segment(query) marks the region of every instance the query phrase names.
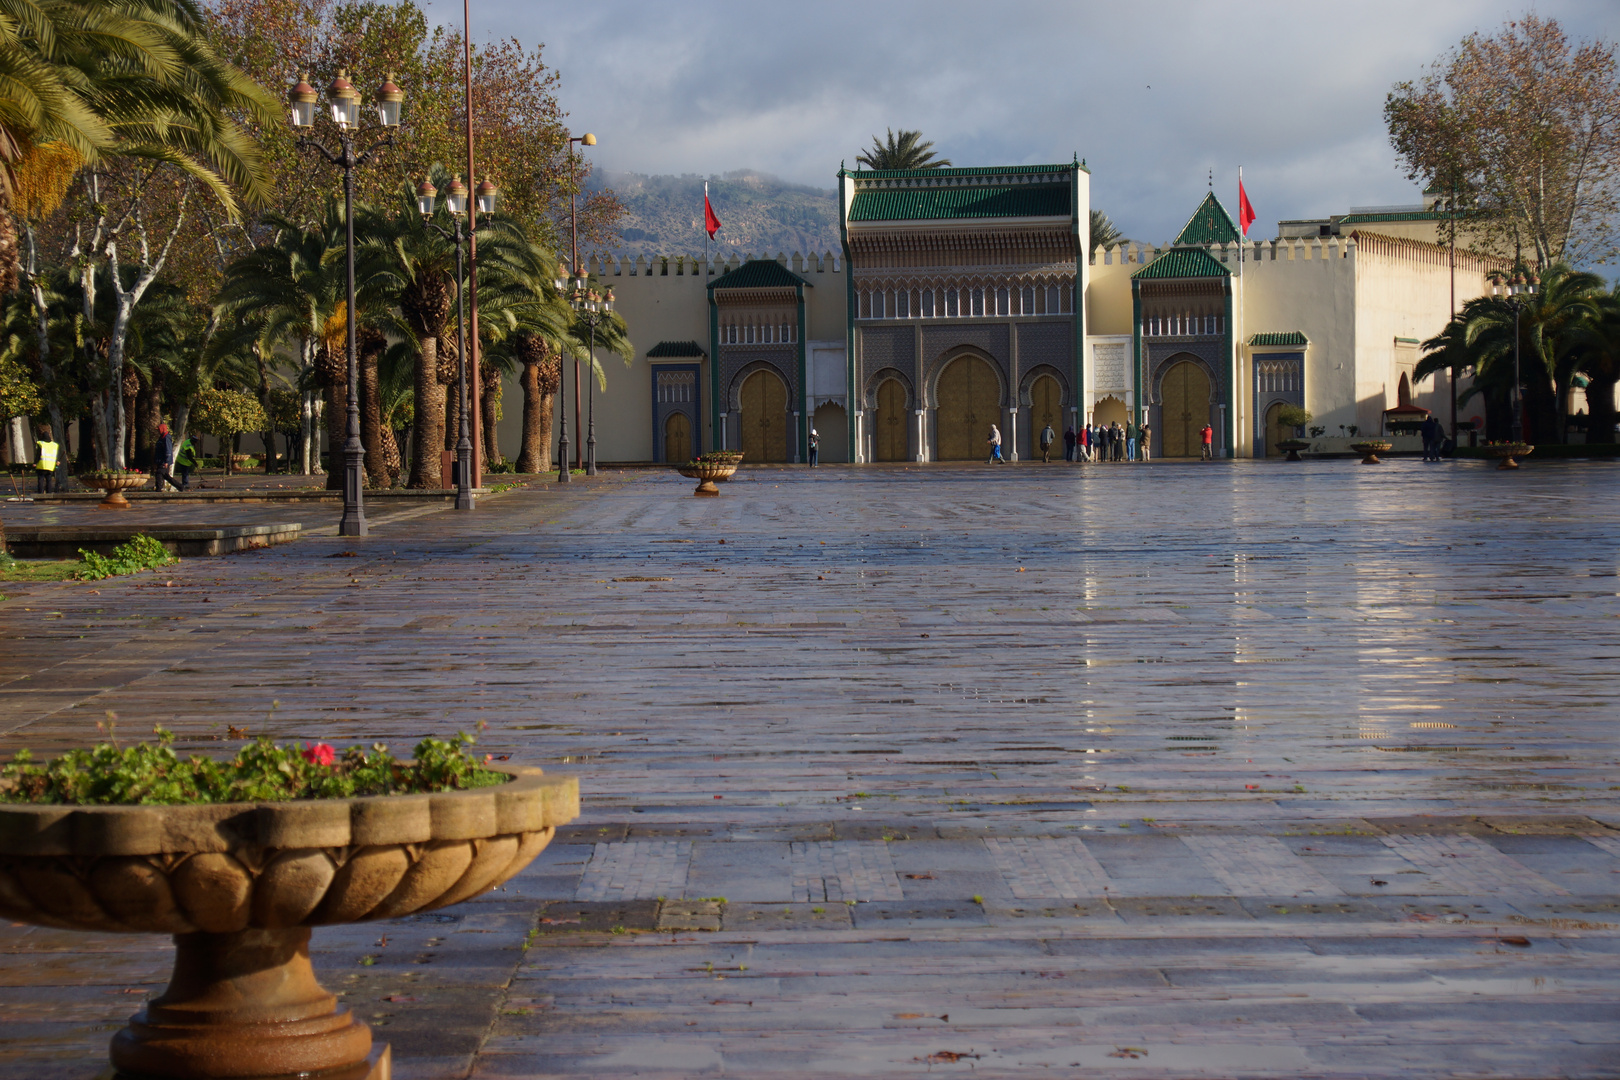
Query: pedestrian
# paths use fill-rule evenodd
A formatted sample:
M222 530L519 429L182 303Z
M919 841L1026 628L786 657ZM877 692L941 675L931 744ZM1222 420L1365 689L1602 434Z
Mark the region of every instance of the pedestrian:
M1200 431L1201 443L1201 459L1207 461L1213 459L1213 428L1207 423Z
M1120 422L1116 421L1112 423L1110 431L1112 459L1117 462L1122 461L1124 457L1124 434Z
M1050 448L1055 439L1055 433L1050 423L1047 423L1040 433L1039 439L1043 463L1049 463L1049 456Z
M818 463L819 447L819 434L813 426L810 430L808 438L808 458L810 467L816 467Z
M1094 460L1093 448L1095 444L1095 426L1089 422L1081 429L1082 441L1083 460L1089 463Z
M1423 421L1420 430L1423 446L1423 461L1440 461L1438 450L1440 424L1431 414Z
M1076 458L1076 450L1078 441L1076 432L1072 424L1067 426L1064 433L1065 447L1065 462L1073 462Z
M36 493L50 493L56 486L54 482L60 448L56 442L52 441L50 427L41 424L37 430L38 439L35 464L36 480Z
M1145 423L1141 426L1139 435L1140 441L1141 460L1145 462L1149 460L1150 454L1150 446L1152 430L1150 424Z
M187 490L191 473L199 464L195 443L192 437L188 436L181 444L176 456L176 468L180 477L179 490L183 491Z
M171 468L175 455L174 443L166 423L160 423L158 429L159 438L154 448L152 465L154 477L154 491L162 492L165 483L175 490L181 490L171 476Z
M1126 460L1132 462L1136 461L1136 429L1129 418L1125 423L1124 431L1126 443Z
M1005 464L1001 449L1002 437L998 427L992 423L990 427L990 434L988 440L990 447L990 454L987 464Z

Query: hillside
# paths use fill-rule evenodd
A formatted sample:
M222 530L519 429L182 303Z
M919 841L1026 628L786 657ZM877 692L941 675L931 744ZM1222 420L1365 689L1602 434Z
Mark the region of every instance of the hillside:
M743 170L709 178L710 200L723 225L711 246L713 254L759 254L839 251L836 191L786 183L770 175ZM691 174L678 176L602 172L592 177L592 182L613 190L628 209L617 254L642 255L702 254L703 248L703 177Z

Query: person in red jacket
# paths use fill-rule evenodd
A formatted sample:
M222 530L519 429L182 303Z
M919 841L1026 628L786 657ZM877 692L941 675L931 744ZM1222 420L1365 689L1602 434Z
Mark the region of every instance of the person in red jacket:
M1201 430L1201 456L1202 460L1212 460L1212 452L1213 430L1211 426L1207 424Z

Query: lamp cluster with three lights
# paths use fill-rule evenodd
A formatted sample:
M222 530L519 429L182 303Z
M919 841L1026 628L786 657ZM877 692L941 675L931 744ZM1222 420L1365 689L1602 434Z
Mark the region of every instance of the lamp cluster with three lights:
M1511 306L1515 314L1514 357L1514 394L1511 429L1511 440L1516 444L1523 442L1523 396L1520 369L1520 317L1522 309L1538 291L1539 281L1535 274L1515 273L1511 278L1500 272L1495 272L1490 275L1493 296Z
M594 343L597 327L608 318L614 308L615 297L611 286L601 293L592 287L587 278L576 273L566 279L559 277L553 282L557 291L565 296L570 305L589 328L589 365L594 376ZM588 403L587 410L589 428L586 442L585 471L587 476L597 475L595 455L596 440L594 421L594 377L587 384ZM565 396L560 443L561 461L559 469L559 482L566 482L569 474L567 454L568 446ZM576 364L576 384L579 377Z

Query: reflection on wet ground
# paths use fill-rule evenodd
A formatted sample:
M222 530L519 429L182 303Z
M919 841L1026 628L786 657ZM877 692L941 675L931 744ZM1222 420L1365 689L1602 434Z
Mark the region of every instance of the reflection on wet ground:
M1620 474L1608 464L1556 463L1499 474L1483 463L1395 461L1373 469L1352 462L747 469L709 501L671 473L631 472L493 497L472 515L412 506L360 541L323 538L98 586L8 586L0 612L0 747L50 749L84 740L109 709L132 732L161 721L195 749L227 750L227 723L283 737L396 744L483 723L485 749L581 774L586 817L508 892L466 908L465 949L524 934L564 901L628 928L625 936L546 932L539 950L460 962L444 989L512 1007L468 1017L466 1051L417 1046L421 1074L480 1075L688 1075L715 1069L761 1076L844 1075L912 1068L938 1050L982 1052L978 1072L1016 1074L1053 1065L1135 1070L1115 1045L1145 1047L1163 1074L1380 1075L1498 1075L1596 1075L1620 1056L1611 955L1620 918L1615 721L1620 684ZM78 1016L18 1046L31 1063L91 1045L90 1023L118 1014L58 936L12 930L11 955L53 954L52 993ZM323 932L339 971L377 928ZM336 521L336 506L262 509L315 531ZM613 884L618 866L661 868L649 896ZM691 986L687 970L743 962L729 986ZM129 957L149 983L163 967L144 939ZM428 1017L388 1019L398 1054ZM5 964L15 996L34 993L24 965ZM729 902L711 914L667 906L721 895ZM756 1002L742 1010L693 1004L710 996ZM384 976L369 970L350 982L361 997Z

